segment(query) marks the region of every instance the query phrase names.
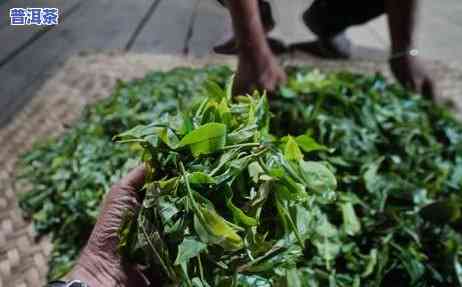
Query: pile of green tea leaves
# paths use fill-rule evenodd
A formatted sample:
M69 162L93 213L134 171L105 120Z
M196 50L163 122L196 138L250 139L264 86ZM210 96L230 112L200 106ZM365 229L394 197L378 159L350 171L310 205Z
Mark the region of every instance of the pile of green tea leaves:
M116 181L138 163L133 160L133 153L124 146L113 142L113 137L120 133L140 124L146 124L167 113L175 113L185 100L186 104L193 97L199 97L202 93L203 82L209 80L223 84L232 74L227 67L211 67L198 70L178 68L167 73L152 72L143 79L126 83L120 82L110 97L86 108L79 120L60 137L39 142L21 158L20 175L30 185L30 190L20 195L20 206L26 214L30 216L38 233L50 235L54 246L49 264L49 278L60 278L68 272L88 238L95 223L103 196Z
M277 94L269 97L255 93L251 96L231 97L230 71L223 67L196 70L186 69L150 74L146 79L119 86L112 97L88 109L81 121L61 138L38 146L24 157L25 177L32 185L32 190L23 197L21 204L32 216L38 231L52 234L55 248L51 263L53 277L67 271L94 224L100 199L110 185L137 162L132 159L141 158L148 170L143 207L138 215L128 214L121 232L120 251L132 260L149 265L160 272L164 284L177 283L181 286L389 286L462 286L462 127L447 110L384 80L380 75L366 76L347 73L323 73L307 68L288 69L289 81ZM110 141L114 137L124 145Z

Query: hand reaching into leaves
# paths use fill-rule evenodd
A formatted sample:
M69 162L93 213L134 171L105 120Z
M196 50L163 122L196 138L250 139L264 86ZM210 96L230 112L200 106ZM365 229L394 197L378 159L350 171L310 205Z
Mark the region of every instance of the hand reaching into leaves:
M239 62L234 89L234 93L241 94L249 93L256 89L265 90L269 92L274 92L279 84L283 83L286 79L286 74L273 55L271 50L267 42L259 11L257 0L237 0L228 2L229 9L231 13L233 21L235 33L239 46Z
M278 86L286 81L286 75L282 67L277 62L274 56L270 54L265 55L261 55L253 57L240 56L239 61L238 70L236 76L236 81L234 89L235 93L240 94L251 93L254 89L265 90L271 93L276 91Z
M420 93L424 96L430 99L434 99L436 95L435 94L435 89L433 81L430 74L426 70L424 66L417 57L409 55L405 56L390 60L390 67L392 71L396 78L400 81L402 85L416 92Z

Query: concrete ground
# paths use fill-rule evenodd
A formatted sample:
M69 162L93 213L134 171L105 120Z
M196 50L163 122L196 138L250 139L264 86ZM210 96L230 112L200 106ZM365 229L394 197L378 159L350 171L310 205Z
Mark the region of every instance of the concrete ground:
M229 19L228 13L213 0L29 0L0 0L0 127L5 125L35 94L44 81L71 55L91 50L117 49L131 51L164 54L185 54L193 56L205 56L209 54L213 45L222 37ZM448 62L462 62L462 2L458 0L435 1L431 0L422 0L421 22L419 28L419 49L423 57ZM310 4L311 0L299 0L281 1L271 0L278 25L271 35L281 39L286 43L315 39L303 26L300 20L300 15ZM389 44L385 17L381 17L365 25L349 29L348 34L359 47L354 54L360 57L369 57L385 60ZM60 24L51 28L35 27L10 27L8 11L12 7L57 7L61 9L61 17Z

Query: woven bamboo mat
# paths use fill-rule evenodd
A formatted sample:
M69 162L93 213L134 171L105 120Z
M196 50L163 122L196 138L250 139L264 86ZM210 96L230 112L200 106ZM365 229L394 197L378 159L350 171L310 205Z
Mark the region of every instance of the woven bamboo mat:
M166 70L179 66L202 66L208 64L229 64L235 67L235 59L226 57L214 57L199 59L194 59L171 56L159 56L143 54L128 54L120 52L107 52L105 53L83 54L72 57L45 83L31 102L4 128L0 130L0 287L15 287L42 286L45 282L48 255L51 250L51 245L46 237L38 240L31 224L23 219L17 205L16 194L25 189L14 182L15 168L18 156L30 148L33 142L41 138L59 135L64 131L64 126L71 124L79 115L84 106L105 97L109 96L117 80L127 80L141 77L150 70ZM462 69L432 62L430 67L436 78L443 100L451 99L455 106L462 112ZM322 70L336 70L341 69L369 73L381 72L389 76L387 63L352 61L345 62L321 60L293 55L287 59L286 64L309 64L317 66Z

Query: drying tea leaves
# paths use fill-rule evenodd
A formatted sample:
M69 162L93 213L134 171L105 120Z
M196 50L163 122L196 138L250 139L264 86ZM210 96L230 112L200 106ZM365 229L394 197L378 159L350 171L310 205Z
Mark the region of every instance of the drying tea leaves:
M95 221L101 198L110 185L140 159L148 166L150 173L144 189L146 196L139 217L128 216L122 230L120 251L128 258L157 270L165 283L173 282L186 286L462 286L461 190L462 186L462 125L456 121L449 111L386 81L380 75L368 76L346 73L323 73L307 68L288 68L289 82L269 99L257 93L251 96L231 98L229 80L231 72L223 66L197 70L184 69L152 74L142 80L120 85L112 97L88 109L83 118L64 136L36 147L24 157L25 177L32 185L32 190L24 195L20 205L31 215L39 232L52 234L54 249L51 265L53 278L68 270ZM111 142L114 136L124 144Z

